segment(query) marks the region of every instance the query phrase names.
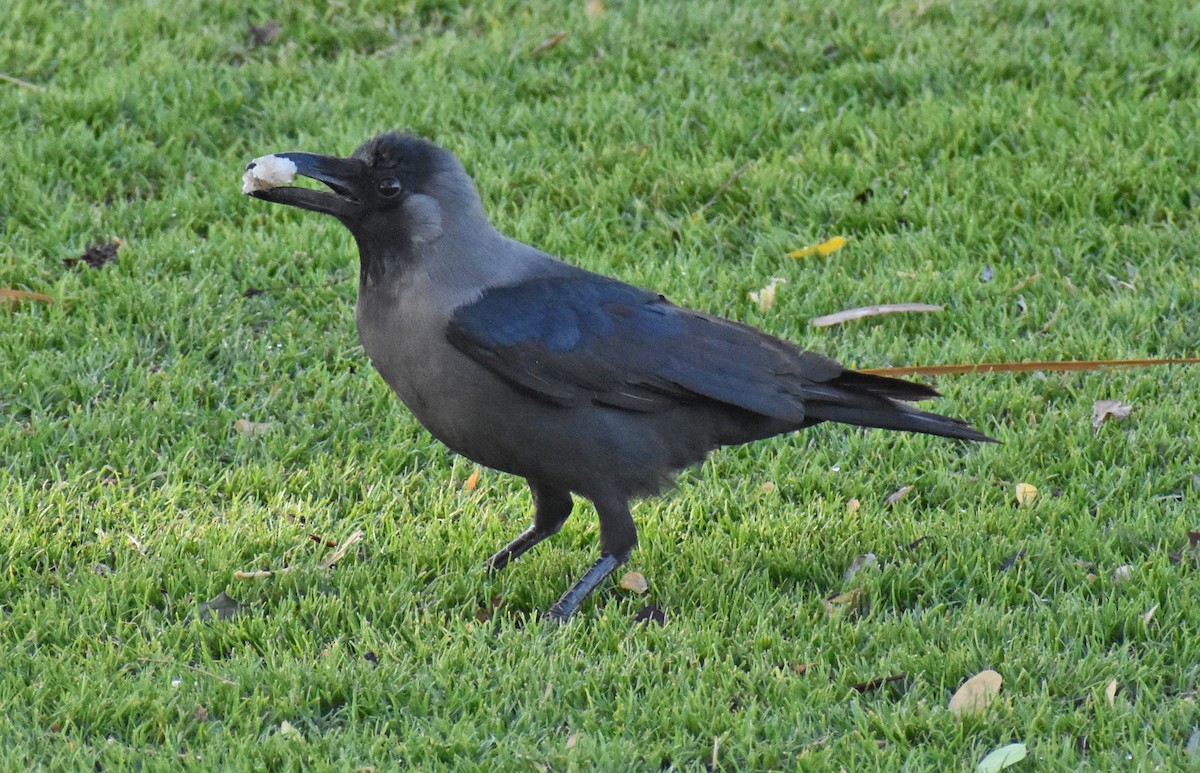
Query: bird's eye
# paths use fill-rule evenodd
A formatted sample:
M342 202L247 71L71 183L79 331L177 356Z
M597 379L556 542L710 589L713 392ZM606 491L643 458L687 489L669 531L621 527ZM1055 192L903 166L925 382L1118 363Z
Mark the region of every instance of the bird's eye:
M400 182L395 178L385 178L378 183L378 191L382 196L390 198L399 194L402 189Z

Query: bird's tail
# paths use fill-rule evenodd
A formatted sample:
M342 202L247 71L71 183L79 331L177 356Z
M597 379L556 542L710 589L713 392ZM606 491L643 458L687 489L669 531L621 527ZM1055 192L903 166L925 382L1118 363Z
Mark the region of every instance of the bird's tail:
M813 421L831 421L866 427L906 431L983 442L998 442L961 420L913 408L905 403L935 398L940 394L931 387L899 379L860 373L848 370L830 380L805 389L804 404L807 417Z

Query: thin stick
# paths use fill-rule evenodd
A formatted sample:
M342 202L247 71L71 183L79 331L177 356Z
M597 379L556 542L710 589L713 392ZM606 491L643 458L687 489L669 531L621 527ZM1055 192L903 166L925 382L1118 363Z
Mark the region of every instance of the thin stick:
M1039 361L920 366L892 367L863 369L858 372L875 375L886 376L938 375L954 375L972 373L1003 373L1044 371L1063 372L1093 371L1111 368L1125 368L1183 364L1200 364L1200 358L1172 358L1168 359L1096 360L1080 361Z
M47 91L46 87L36 84L0 72L0 80L24 88L40 92Z

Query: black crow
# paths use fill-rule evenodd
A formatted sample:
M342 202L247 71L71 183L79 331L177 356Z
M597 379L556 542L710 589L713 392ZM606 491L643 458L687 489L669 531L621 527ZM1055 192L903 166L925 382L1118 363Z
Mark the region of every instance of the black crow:
M628 559L638 540L629 500L661 491L675 471L701 461L718 446L741 444L828 421L982 441L991 439L959 420L911 408L908 403L939 396L928 386L846 370L835 361L740 323L673 305L663 296L573 266L498 232L489 222L473 182L452 152L407 134L387 133L369 140L346 159L293 151L259 158L247 168L244 191L256 198L332 215L352 232L361 256L356 320L360 339L375 368L420 422L450 449L485 466L526 478L535 504L532 525L486 561L496 571L560 529L573 507L572 493L592 501L599 516L601 557L548 611L551 617L565 621L603 580ZM323 183L327 190L282 186L297 174Z

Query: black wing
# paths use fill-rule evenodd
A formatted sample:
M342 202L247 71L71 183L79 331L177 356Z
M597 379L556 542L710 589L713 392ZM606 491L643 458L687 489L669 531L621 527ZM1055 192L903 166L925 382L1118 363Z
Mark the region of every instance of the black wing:
M487 290L478 300L455 311L448 330L449 340L461 351L521 389L558 405L601 404L639 411L656 411L679 401L707 399L782 420L800 422L805 418L803 399L819 398L820 385L847 373L838 363L741 324L673 305L659 295L593 274L568 277L542 278ZM919 399L933 395L932 390L912 385L921 392L907 399Z

